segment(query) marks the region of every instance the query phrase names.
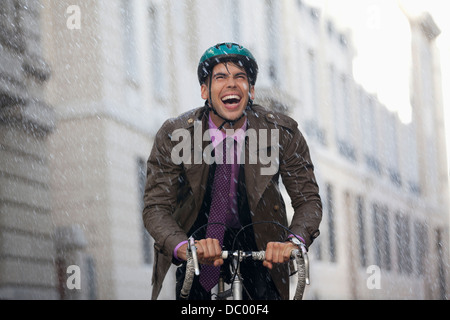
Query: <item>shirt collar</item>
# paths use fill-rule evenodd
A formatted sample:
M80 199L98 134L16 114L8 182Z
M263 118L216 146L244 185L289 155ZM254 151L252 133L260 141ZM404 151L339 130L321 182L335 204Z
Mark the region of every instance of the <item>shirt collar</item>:
M219 130L212 120L211 115L209 115L209 119L208 122L210 131L211 139L214 148L219 144L225 139L227 135L225 131ZM244 122L243 126L241 128L234 130L230 130L234 132L230 136L237 141L238 145L241 146L245 138L245 132L247 128L247 118Z

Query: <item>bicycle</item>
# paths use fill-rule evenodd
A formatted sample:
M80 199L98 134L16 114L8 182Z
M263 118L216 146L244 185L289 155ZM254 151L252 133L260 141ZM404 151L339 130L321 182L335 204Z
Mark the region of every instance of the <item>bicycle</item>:
M225 290L224 281L223 277L220 278L218 287L217 300L226 300L231 297L234 300L242 300L243 284L243 279L240 270L240 263L245 259L251 258L256 261L265 261L265 251L224 250L222 253L223 260L230 259L233 261L230 265L232 269L232 280L230 289ZM306 246L294 235L298 242L299 249L294 249L291 253L291 260L294 260L298 270L292 274L297 273L297 284L293 300L302 300L306 285L310 285L309 272L309 259L307 253ZM200 272L194 237L192 236L199 230L197 229L189 239L188 243L186 268L185 277L181 291L180 298L187 301L193 283L194 275L199 276ZM256 223L253 223L241 228L234 238L232 247L234 248L235 242L240 232ZM289 231L289 229L276 222L268 221L258 222L261 223L273 223ZM203 225L200 229L208 225Z

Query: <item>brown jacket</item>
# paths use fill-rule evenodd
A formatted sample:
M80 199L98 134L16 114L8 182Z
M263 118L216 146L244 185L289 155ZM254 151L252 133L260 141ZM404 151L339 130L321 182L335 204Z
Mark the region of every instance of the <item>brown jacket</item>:
M172 263L177 263L173 258L174 247L188 238L186 234L195 222L203 200L210 166L203 161L194 161L195 150L199 150L200 146L193 143L203 143L200 150L204 150L212 141L202 141L204 131L208 129L208 112L204 106L190 111L174 119L167 120L158 131L148 162L143 215L144 225L155 240L155 254L152 282L153 286L152 299L156 299L159 294L166 274ZM279 166L274 175L261 174L261 169L269 167L274 163L263 164L258 156L256 164L250 161L248 137L246 144L246 160L244 166L246 189L252 222L265 221L275 221L288 227L285 205L279 187L278 181L280 175L288 193L295 211L289 228L293 233L302 236L308 247L319 234L319 227L322 217L322 205L307 144L293 119L285 115L269 111L258 105L254 105L247 111L248 129L255 129L256 133L265 128L268 133L267 139L268 149L279 146ZM191 161L177 165L172 160L172 150L181 140L171 141L172 134L178 129L185 129L189 131L192 142ZM259 250L264 250L267 242L281 240L276 234L286 234L273 224L255 224L254 229L256 242ZM283 299L289 299L288 265L278 265L270 272ZM279 142L277 146L271 145L270 131L278 128ZM201 128L201 132L194 133L194 128Z

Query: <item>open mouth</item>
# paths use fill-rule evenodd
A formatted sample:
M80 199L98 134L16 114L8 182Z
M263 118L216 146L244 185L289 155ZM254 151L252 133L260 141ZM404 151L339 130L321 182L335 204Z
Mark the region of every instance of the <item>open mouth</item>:
M227 108L234 108L239 105L240 101L241 101L241 97L237 95L227 95L221 99L224 104Z

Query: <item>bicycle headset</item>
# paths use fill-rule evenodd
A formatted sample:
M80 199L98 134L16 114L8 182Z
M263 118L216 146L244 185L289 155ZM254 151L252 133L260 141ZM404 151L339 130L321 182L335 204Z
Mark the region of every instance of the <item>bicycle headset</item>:
M255 58L249 50L236 43L220 43L211 47L205 51L200 60L197 71L199 81L201 85L205 83L209 75L211 75L214 67L215 66L220 63L233 62L242 67L246 70L249 83L249 87L255 85L258 72L258 65ZM231 126L232 126L243 117L246 115L246 110L250 109L254 101L249 97L246 109L240 117L234 120L228 119L218 113L212 103L211 96L211 89L212 77L209 77L209 99L205 101L205 105L211 109L214 113L224 121L219 128L220 131L227 122Z

